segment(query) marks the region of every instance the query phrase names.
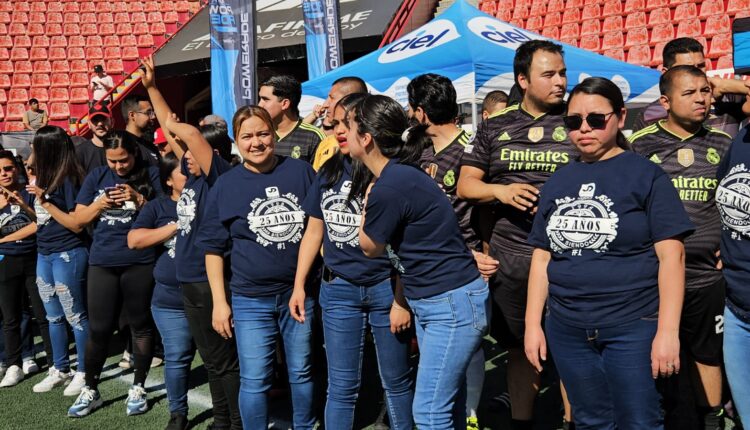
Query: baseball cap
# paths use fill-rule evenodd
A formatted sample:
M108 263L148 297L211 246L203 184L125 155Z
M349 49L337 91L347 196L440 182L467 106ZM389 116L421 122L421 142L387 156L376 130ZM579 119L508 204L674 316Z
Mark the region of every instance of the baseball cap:
M111 112L106 106L96 105L89 110L89 119L92 120L97 116L104 116L108 118L111 118Z
M95 73L103 72L104 70L102 66L103 65L95 65L93 69Z
M154 144L158 146L161 145L168 143L162 128L157 128L154 133Z

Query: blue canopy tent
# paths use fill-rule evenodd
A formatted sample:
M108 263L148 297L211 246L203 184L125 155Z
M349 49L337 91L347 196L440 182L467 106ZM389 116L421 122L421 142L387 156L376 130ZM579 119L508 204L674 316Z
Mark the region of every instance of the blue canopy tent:
M380 49L302 85L303 95L300 111L308 112L326 97L333 81L343 76L358 76L365 80L371 93L384 94L394 98L406 107L407 100L406 86L412 78L427 72L439 73L451 79L456 87L458 103L472 103L473 123L476 124L476 106L490 90L508 91L513 83L513 59L516 48L525 41L545 38L540 35L518 28L483 13L463 0L458 0L448 10L423 26ZM564 45L566 64L568 68L568 91L585 78L591 76L601 76L611 79L620 87L628 104L650 103L659 96L658 85L659 73L655 70L626 63L569 45Z

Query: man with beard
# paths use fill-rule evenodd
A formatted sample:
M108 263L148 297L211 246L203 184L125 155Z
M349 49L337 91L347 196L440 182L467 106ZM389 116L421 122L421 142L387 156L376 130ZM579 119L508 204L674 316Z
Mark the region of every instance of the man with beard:
M141 149L147 149L154 160L158 163L159 153L153 142L154 132L156 128L156 116L150 100L146 97L141 95L128 95L122 102L122 115L126 125L125 131L133 135L141 146Z

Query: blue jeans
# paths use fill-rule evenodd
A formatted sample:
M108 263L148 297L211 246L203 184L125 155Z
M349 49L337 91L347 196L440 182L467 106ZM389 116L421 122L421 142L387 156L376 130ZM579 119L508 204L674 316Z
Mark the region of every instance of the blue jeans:
M416 332L420 350L419 364L413 406L413 415L417 428L434 430L466 428L466 372L472 357L480 345L483 337L487 333L491 310L490 305L489 288L482 278L478 278L473 282L449 291L426 298L407 300L415 316Z
M77 372L85 372L85 350L89 329L88 316L85 306L83 291L86 270L88 265L88 252L86 248L80 247L67 251L45 255L39 254L37 261L37 285L47 316L53 353L53 359L55 368L61 371L69 371L70 366L68 352L68 333L65 324L66 319L71 326L75 339L78 362Z
M154 321L161 336L164 348L165 364L165 381L170 413L188 414L188 387L190 367L195 353L187 319L183 309L172 309L152 306L152 313Z
M551 314L546 319L545 327L547 340L561 379L564 383L573 411L576 429L647 430L664 429L659 405L660 399L651 371L651 350L657 327L657 317L639 319L613 327L585 329L569 326Z
M409 361L410 334L395 335L390 332L390 311L394 298L390 278L372 287L357 286L337 277L329 283L322 282L320 295L328 370L328 392L325 414L326 429L351 429L353 425L355 406L361 382L361 375L365 336L368 322L373 335L382 384L385 392L391 427L396 430L413 428L411 407L413 399L412 382L412 371Z
M723 348L725 369L732 394L734 404L745 423L750 419L750 368L747 361L750 354L750 324L738 318L727 306L724 315L724 341Z
M295 430L312 429L316 422L313 407L312 352L312 325L314 317L314 301L309 296L305 302L305 324L300 324L292 318L288 306L292 291L291 288L287 293L261 297L250 297L232 294L232 309L240 366L240 385L239 404L244 430L267 430L268 417L267 393L271 387L273 380L273 365L276 347L276 339L280 334L283 341L292 399L293 413L293 425Z

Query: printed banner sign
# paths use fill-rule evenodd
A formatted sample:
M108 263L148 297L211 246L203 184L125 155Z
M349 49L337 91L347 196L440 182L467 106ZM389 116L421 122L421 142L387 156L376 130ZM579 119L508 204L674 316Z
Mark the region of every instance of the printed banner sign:
M303 0L302 5L304 19L305 37L309 78L312 79L322 75L338 67L343 62L339 22L339 11L338 0Z

